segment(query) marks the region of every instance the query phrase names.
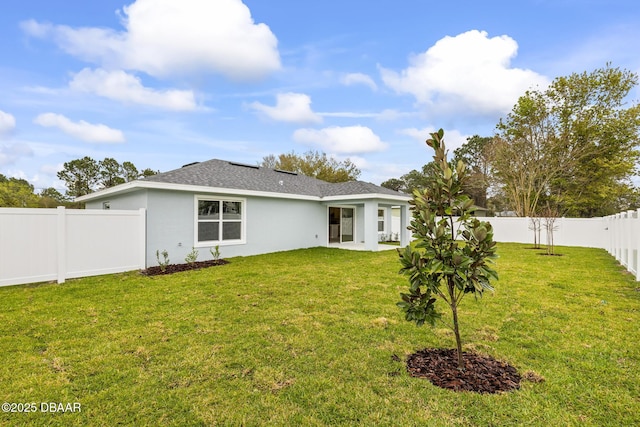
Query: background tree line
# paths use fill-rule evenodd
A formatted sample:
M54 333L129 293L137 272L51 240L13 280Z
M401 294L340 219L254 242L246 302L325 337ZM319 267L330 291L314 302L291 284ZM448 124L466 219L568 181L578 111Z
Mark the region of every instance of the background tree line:
M88 194L94 191L106 188L156 174L158 172L148 169L139 170L133 163L126 161L121 164L113 158L106 158L101 161L97 161L89 157L84 157L64 163L62 170L57 173L57 177L65 183L67 189L64 195L54 188L46 188L38 194L34 191L34 186L24 179L8 178L0 174L0 207L54 207L60 205L72 207L79 207L73 202L73 198ZM356 180L361 174L360 169L348 159L339 161L320 152L314 151L308 151L300 155L293 152L277 155L264 156L259 166L295 172L320 179L329 182L342 182Z
M50 208L61 205L71 207L79 207L72 199L100 189L111 187L143 177L158 173L150 169L138 170L134 164L126 161L121 164L112 158L106 158L99 162L89 157L85 157L64 163L63 169L57 173L57 177L65 182L67 189L64 195L52 186L36 193L34 186L26 180L17 178L8 178L0 173L0 207Z
M343 182L357 180L361 173L360 169L348 159L340 161L328 156L324 153L313 151L308 151L301 155L296 154L293 152L282 154L277 156L272 154L264 157L258 164L263 167L288 171L295 172L329 182Z
M140 171L133 163L126 161L121 164L113 158L106 158L101 161L97 161L87 156L64 163L63 169L57 173L57 177L65 182L67 189L66 194L71 197L79 197L100 189L108 188L144 177L154 175L158 172L148 168Z
M520 97L510 113L497 124L495 136L487 137L473 136L461 147L454 151L454 159L466 162L471 172L465 184L465 190L479 205L493 211L513 211L519 216L539 216L544 212L554 212L556 216L586 217L603 216L640 206L640 195L631 178L637 173L640 121L640 106L637 102L627 105L628 94L638 83L638 75L630 71L612 67L608 64L603 68L555 79L545 91L530 90ZM434 171L433 164L427 163L420 171L414 170L398 178L385 181L383 186L411 193L414 188L421 188Z
M16 178L8 178L0 173L0 207L45 208L49 208L68 203L69 201L66 197L53 187L47 188L43 190L38 194L35 193L34 186L24 179Z

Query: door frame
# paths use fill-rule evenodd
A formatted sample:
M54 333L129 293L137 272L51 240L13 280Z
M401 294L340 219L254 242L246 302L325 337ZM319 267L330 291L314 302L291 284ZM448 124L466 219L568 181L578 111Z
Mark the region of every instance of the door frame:
M329 205L327 208L327 221L328 243L340 243L338 244L347 243L352 243L356 242L356 234L357 228L356 224L357 218L357 210L356 206L348 205ZM352 211L352 226L353 236L352 240L344 242L343 240L342 223L342 213L344 209L348 209ZM331 224L331 212L332 208L339 211L339 223L335 224ZM338 226L338 239L332 239L332 229L332 225Z

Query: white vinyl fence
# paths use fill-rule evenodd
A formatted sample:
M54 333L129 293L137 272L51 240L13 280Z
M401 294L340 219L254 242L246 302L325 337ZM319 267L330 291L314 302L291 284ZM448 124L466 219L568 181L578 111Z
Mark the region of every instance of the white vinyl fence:
M49 281L55 280L59 283L64 283L65 279L122 272L145 268L146 215L144 209L124 211L108 210L78 210L59 207L55 209L38 209L0 208L0 286Z
M558 246L568 246L589 247L605 249L622 265L640 281L640 209L620 213L606 217L588 218L556 218L554 224L554 244ZM494 230L494 240L500 242L509 242L534 244L534 233L531 227L531 219L523 217L487 217L478 219L490 222ZM542 228L539 244L548 245L546 232L544 228L545 218L540 218ZM398 227L394 222L394 227Z
M0 286L57 280L61 284L65 279L143 269L146 267L145 247L146 235L146 210L68 210L60 207L56 209L34 209L0 208ZM605 249L640 280L640 210L625 212L602 218L557 218L555 222L554 245L591 247ZM502 242L533 243L533 232L530 218L508 217L479 218L493 224L495 241ZM543 226L540 243L547 244L545 231ZM393 224L393 232L399 231L399 225Z
M608 234L606 218L555 218L554 224L553 243L557 246L575 246L580 247L607 248ZM531 219L526 217L487 217L478 219L490 222L494 230L494 241L501 242L534 243L534 232L531 228ZM542 230L540 234L540 243L544 245L548 244L545 228L545 218L540 218Z
M640 209L638 210L631 210L613 215L603 218L606 222L608 230L608 239L606 247L609 253L613 256L630 272L634 274L637 281L640 281Z
M572 246L602 248L607 249L610 235L607 229L608 225L608 218L556 218L554 224L554 244L558 246ZM531 219L527 217L478 217L482 221L488 221L494 229L494 240L498 242L533 243L535 234L531 228ZM540 236L542 244L547 244L544 227L545 219L541 218L542 229ZM393 223L392 232L400 232L399 221Z

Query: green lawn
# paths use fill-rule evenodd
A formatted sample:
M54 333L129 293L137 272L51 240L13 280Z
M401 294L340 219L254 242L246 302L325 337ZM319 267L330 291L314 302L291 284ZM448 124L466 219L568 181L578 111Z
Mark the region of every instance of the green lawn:
M508 425L563 426L567 425L618 426L640 425L640 286L603 250L559 247L560 257L543 256L525 245L500 244L497 267L501 280L495 283L496 292L477 302L469 296L460 309L462 335L467 348L488 354L543 377L543 383L523 382L521 390L499 395L456 393L435 387L425 380L408 377L403 364L392 359L393 354L403 357L423 347L454 347L453 334L443 328L419 328L405 321L395 304L405 286L395 251L370 253L321 248L234 259L228 265L168 276L146 277L131 273L73 280L61 285L49 284L0 288L0 402L40 402L81 403L80 413L0 413L0 425L150 425L274 425L503 426Z

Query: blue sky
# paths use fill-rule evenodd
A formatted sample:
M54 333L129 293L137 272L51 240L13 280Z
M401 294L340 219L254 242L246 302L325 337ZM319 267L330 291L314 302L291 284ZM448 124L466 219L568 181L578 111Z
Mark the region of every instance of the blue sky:
M397 177L432 160L424 141L430 132L443 127L447 144L453 150L472 135L491 136L498 122L528 88L544 88L554 77L601 68L607 63L640 73L640 4L635 0L582 0L456 1L440 2L421 0L317 1L271 0L108 0L14 0L0 6L0 174L28 179L37 188L65 188L56 177L64 162L86 156L99 160L108 157L161 171L175 169L187 163L217 158L254 164L269 154L321 150L339 159L349 158L362 169L361 179L378 184L388 178ZM638 87L630 98L640 100Z

